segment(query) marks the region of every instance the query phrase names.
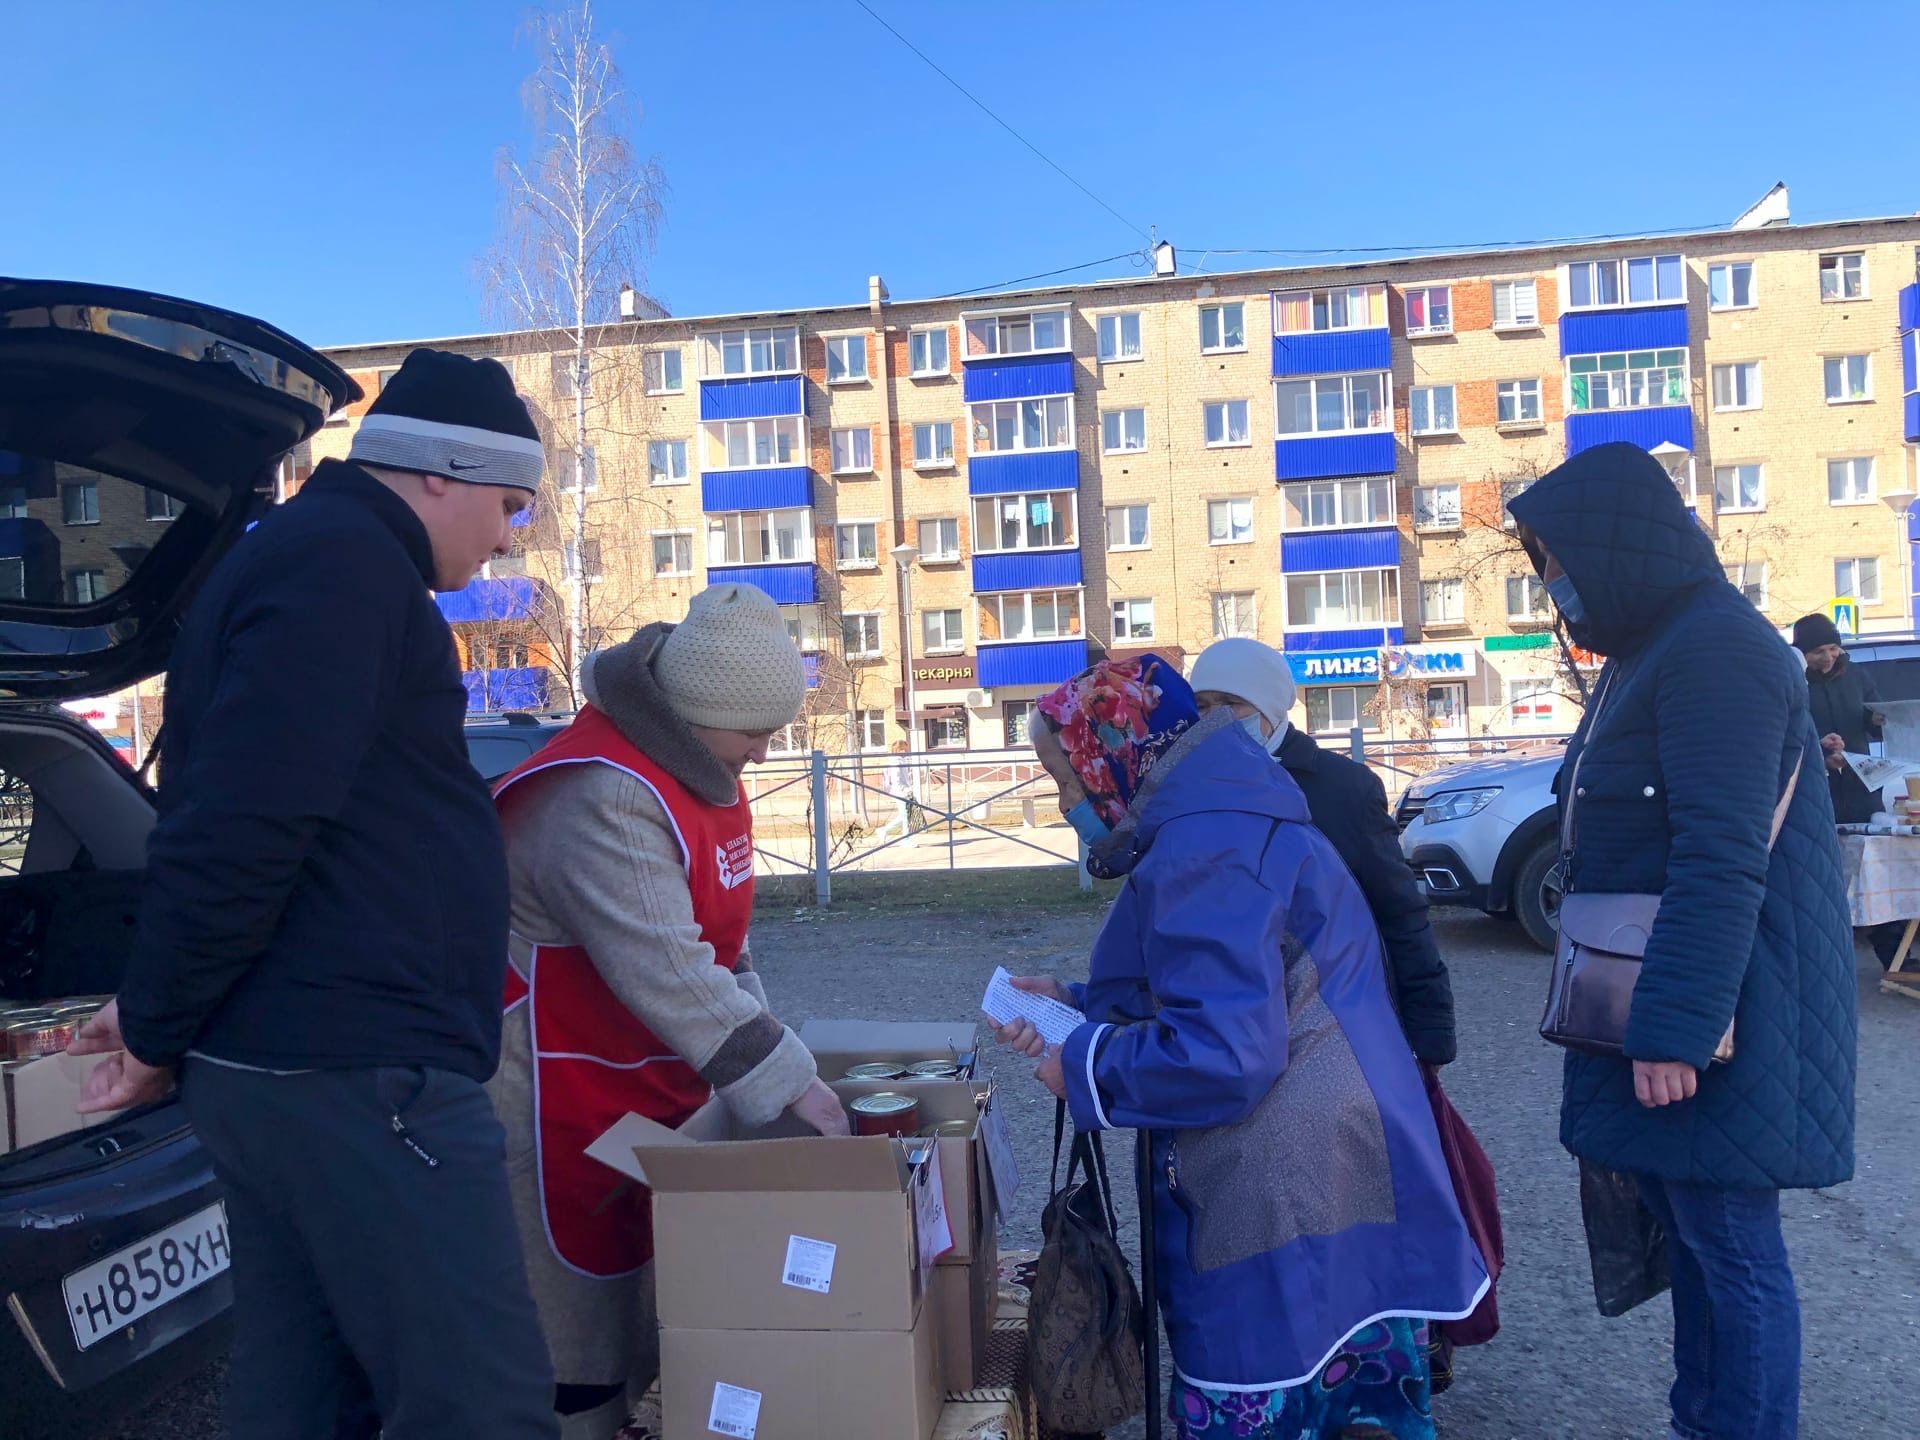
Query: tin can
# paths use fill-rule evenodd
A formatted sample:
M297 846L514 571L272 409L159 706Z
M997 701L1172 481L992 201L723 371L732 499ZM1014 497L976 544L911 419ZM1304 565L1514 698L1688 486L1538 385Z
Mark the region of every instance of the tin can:
M71 1019L39 1019L13 1022L5 1028L7 1058L18 1060L38 1058L63 1052L73 1040L78 1030L78 1022Z
M905 1074L906 1078L947 1080L958 1079L961 1073L959 1065L955 1061L941 1060L930 1060L912 1064L907 1067Z
M901 1067L889 1062L868 1062L854 1065L845 1072L845 1079L853 1081L889 1081L901 1078L903 1073Z
M974 1133L975 1122L970 1120L955 1120L928 1126L920 1131L920 1135L925 1138L944 1138L971 1139Z
M868 1136L883 1135L905 1137L913 1135L917 1127L919 1103L914 1097L894 1092L881 1092L855 1098L848 1105L855 1135Z

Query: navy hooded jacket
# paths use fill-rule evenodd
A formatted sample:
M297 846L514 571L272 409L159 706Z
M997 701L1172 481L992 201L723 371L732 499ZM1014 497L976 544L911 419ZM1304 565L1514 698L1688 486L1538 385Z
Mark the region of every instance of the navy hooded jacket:
M1662 895L1631 1006L1624 1059L1569 1053L1565 1062L1561 1141L1576 1156L1680 1182L1758 1189L1836 1185L1853 1175L1857 967L1834 819L1801 667L1770 625L1725 577L1712 543L1657 462L1632 444L1608 444L1571 458L1510 503L1510 511L1558 561L1580 598L1585 620L1569 627L1575 640L1609 658L1561 773L1562 792L1579 765L1570 889ZM1630 1060L1684 1061L1702 1072L1694 1099L1645 1109L1634 1097ZM1767 851L1773 812L1796 767L1800 776L1776 847ZM1735 1055L1726 1065L1709 1062L1730 1021L1735 1025Z

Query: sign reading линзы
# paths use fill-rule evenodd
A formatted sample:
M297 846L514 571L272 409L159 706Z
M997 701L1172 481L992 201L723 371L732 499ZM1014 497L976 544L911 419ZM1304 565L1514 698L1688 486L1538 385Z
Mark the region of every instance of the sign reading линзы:
M1287 663L1297 684L1376 683L1383 678L1394 680L1430 680L1465 679L1477 674L1477 653L1469 647L1412 645L1377 649L1286 654Z

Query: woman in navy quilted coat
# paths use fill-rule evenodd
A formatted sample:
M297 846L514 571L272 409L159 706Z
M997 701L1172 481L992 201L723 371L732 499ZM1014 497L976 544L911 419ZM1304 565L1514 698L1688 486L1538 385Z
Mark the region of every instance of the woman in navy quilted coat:
M1565 1062L1561 1141L1576 1156L1638 1176L1643 1197L1669 1233L1676 1332L1672 1434L1682 1440L1780 1440L1797 1435L1801 1322L1779 1216L1779 1190L1836 1185L1853 1175L1856 965L1832 811L1802 670L1776 632L1725 578L1712 543L1651 455L1623 442L1581 452L1520 495L1508 507L1574 641L1609 658L1560 778L1563 792L1578 765L1570 889L1662 896L1634 993L1622 1059L1569 1052ZM1799 776L1776 847L1767 849L1774 811L1793 777ZM1731 1023L1736 1051L1726 1064L1712 1058Z

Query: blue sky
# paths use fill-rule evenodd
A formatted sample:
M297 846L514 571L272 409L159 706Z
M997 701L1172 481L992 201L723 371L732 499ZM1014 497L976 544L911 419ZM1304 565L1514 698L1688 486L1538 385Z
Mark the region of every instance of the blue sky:
M1133 0L870 0L875 9L1128 220L1172 239L1190 262L1207 250L1434 246L1723 224L1780 178L1792 185L1796 221L1920 209L1912 70L1920 19L1912 0L1857 0L1842 8L1768 0L1617 0L1598 6L1380 0L1359 8L1272 0L1195 7ZM339 0L318 4L223 0L9 0L1 27L10 62L0 121L0 273L77 276L164 290L258 314L317 344L450 335L484 328L475 259L495 233L497 150L526 141L518 88L533 59L519 36L521 0ZM679 314L855 302L876 271L901 298L987 286L1140 249L1145 240L1020 146L849 0L597 0L601 21L643 112L633 138L662 161L672 189L647 285ZM1286 260L1214 254L1210 270ZM1136 274L1122 259L1080 273Z

